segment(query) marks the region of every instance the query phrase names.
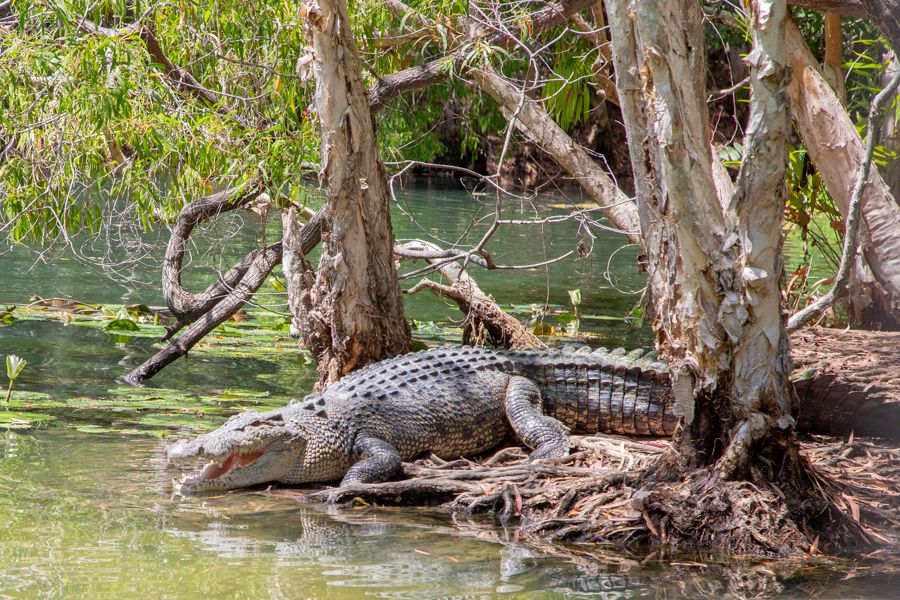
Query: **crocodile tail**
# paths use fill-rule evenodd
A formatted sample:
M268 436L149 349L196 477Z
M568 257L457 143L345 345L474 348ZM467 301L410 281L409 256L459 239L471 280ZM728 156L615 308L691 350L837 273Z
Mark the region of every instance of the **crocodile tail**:
M539 386L543 397L545 413L561 421L575 433L612 433L636 435L672 435L679 420L673 415L671 386L665 364L656 360L656 354L637 350L627 353L623 348L611 351L602 348L594 351L563 352L521 355L518 361L527 376Z
M524 352L516 355L515 361L526 376L538 385L542 393L545 413L559 420L577 434L607 433L668 436L675 432L679 420L673 413L673 398L667 366L658 360L655 352L601 349L591 351ZM792 381L798 397L797 428L801 432L842 436L854 432L859 435L900 438L900 402L889 384L897 378L884 377L885 381L861 381L840 372L819 372L807 370L795 372Z

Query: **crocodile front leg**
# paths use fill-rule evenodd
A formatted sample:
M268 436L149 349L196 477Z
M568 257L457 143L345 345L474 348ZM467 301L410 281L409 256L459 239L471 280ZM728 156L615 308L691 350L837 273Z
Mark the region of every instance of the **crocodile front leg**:
M505 409L507 416L517 437L527 446L533 450L530 459L559 458L569 454L569 430L558 420L542 414L542 402L539 389L535 383L523 376L511 376L506 390Z
M374 483L384 481L397 474L401 468L401 457L397 450L388 442L372 437L361 437L356 440L353 451L355 455L361 457L359 461L352 465L341 481L341 487L358 483Z

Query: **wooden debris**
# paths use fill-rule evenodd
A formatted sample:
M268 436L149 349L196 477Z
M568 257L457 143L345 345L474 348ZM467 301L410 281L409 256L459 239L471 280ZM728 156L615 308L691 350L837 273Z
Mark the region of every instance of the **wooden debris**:
M382 504L440 505L453 513L455 519L468 519L476 513L493 513L503 524L516 523L522 536L545 541L640 542L662 544L681 526L655 505L652 494L641 488L641 474L645 468L671 449L668 440L635 440L614 435L572 436L572 454L562 460L530 462L521 447L506 448L476 460L462 459L447 461L431 457L404 464L404 480L327 489L305 497L315 500L363 501ZM814 464L816 471L828 478L813 483L832 495L840 508L862 527L875 543L900 544L900 448L857 437L847 441L821 436L802 442L802 453ZM784 494L774 483L765 490L745 481L739 487L748 504L775 505ZM758 527L750 520L737 526L724 520L720 526L724 529L741 526L760 547L778 548L779 540L761 523ZM810 546L818 552L828 552L814 543Z

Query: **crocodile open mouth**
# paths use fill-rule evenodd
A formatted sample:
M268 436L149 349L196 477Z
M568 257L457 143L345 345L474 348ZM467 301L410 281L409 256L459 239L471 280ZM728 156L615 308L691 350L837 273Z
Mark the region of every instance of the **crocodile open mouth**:
M264 454L266 449L264 448L260 450L244 453L240 452L236 452L229 455L222 461L217 461L207 464L196 478L191 478L193 482L204 482L216 480L227 474L237 468L245 467L253 463Z

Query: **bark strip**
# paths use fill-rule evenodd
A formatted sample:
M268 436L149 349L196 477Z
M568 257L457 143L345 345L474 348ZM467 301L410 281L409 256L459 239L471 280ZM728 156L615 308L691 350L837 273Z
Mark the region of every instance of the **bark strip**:
M835 94L822 75L797 26L789 21L786 28L786 52L792 71L792 77L788 89L793 119L828 190L836 205L846 219L857 172L865 157L863 142ZM900 299L900 207L877 169L873 169L861 200L862 224L860 242L864 255L876 279L889 292Z

